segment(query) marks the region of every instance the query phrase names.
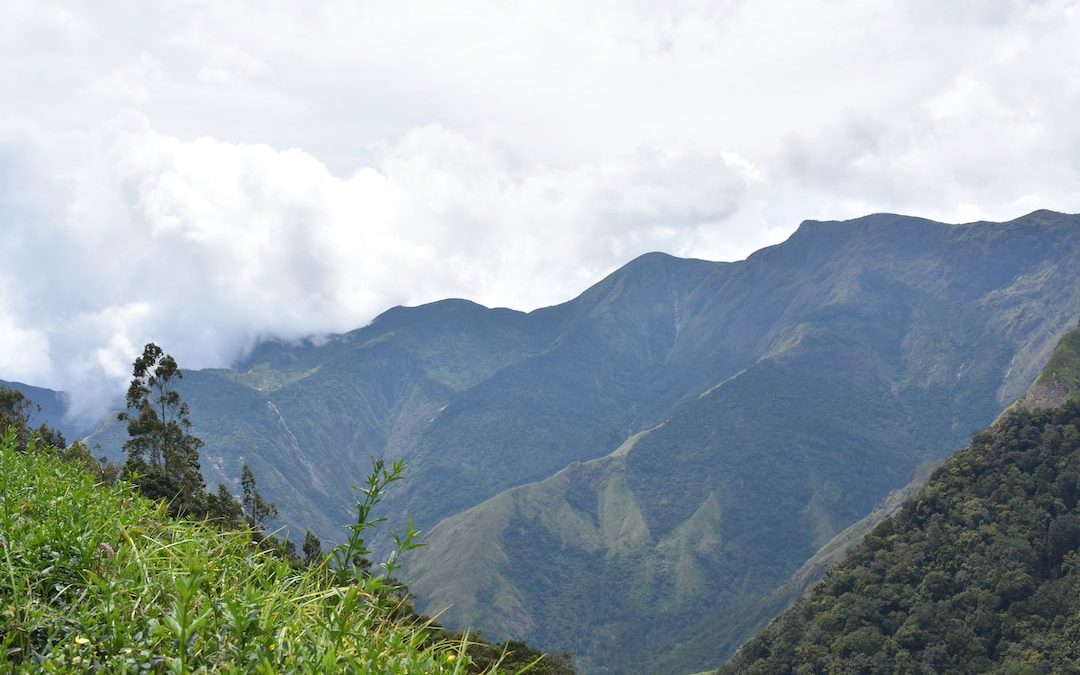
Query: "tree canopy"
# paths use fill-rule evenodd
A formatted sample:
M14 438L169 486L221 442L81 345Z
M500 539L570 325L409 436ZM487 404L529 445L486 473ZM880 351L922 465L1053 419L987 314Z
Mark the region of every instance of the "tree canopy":
M1080 509L1080 403L1071 400L1060 408L1038 412L1020 410L1009 415L951 458L897 514L881 523L820 584L743 647L721 673L1027 673L1080 672Z

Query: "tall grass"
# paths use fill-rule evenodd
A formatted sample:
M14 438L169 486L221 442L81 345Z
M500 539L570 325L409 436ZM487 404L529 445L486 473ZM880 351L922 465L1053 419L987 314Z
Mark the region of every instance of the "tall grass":
M223 532L204 523L170 520L163 505L144 500L130 485L100 486L84 470L39 452L18 453L13 432L0 437L0 670L7 672L230 673L249 672L463 673L471 670L465 640L431 638L439 632L398 605L401 601L378 583L359 578L344 586L322 565L299 570L253 544L249 533Z

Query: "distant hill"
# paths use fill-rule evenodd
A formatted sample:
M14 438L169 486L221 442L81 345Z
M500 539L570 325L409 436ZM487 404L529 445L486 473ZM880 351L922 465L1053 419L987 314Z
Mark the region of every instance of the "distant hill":
M1080 512L1077 507L1080 494L1080 328L1064 337L1028 397L945 463L896 515L880 523L819 585L744 646L719 673L842 672L1028 673L1080 671ZM1056 400L1047 400L1043 390L1052 382Z
M14 389L22 393L27 400L31 401L32 405L29 416L32 427L36 427L43 423L47 423L51 427L60 431L69 442L73 441L88 435L94 431L94 425L68 418L69 407L66 394L50 389L29 385L19 382L12 382L0 380L0 388Z
M827 541L866 514L893 489L906 485L917 465L943 458L1030 386L1060 336L1080 317L1080 217L1041 211L1007 223L946 224L884 213L844 222L805 221L789 240L736 263L715 263L651 254L636 259L565 304L525 313L455 300L387 311L365 328L315 341L263 344L234 369L185 371L181 393L190 404L208 484L223 480L235 486L243 463L252 465L264 493L281 507L283 523L333 540L351 520L351 488L366 474L373 456L404 457L411 479L386 503L391 514L412 514L431 542L408 559L404 574L422 608L454 626L480 626L490 636L524 638L544 648L570 649L586 670L613 672L694 670L716 665L766 618L761 604ZM90 439L118 457L124 428L113 420ZM708 640L689 639L706 622L715 629Z

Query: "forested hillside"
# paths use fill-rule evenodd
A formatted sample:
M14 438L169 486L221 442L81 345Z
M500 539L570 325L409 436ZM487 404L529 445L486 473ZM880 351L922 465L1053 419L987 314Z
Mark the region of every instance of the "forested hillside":
M1075 672L1080 669L1080 408L1080 331L1072 332L1062 342L1030 396L937 470L921 491L875 529L818 586L739 650L738 655L719 673L1010 673ZM1055 382L1059 399L1049 402L1038 392L1046 382ZM1054 403L1061 407L1038 408Z

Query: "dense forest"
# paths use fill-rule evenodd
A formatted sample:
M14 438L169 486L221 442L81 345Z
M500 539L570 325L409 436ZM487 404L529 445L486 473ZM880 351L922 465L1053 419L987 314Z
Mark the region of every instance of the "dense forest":
M719 673L1028 673L1077 672L1080 668L1080 480L1080 402L1072 400L1057 408L1034 412L1023 407L1008 414L937 470L922 491L896 514L878 525L841 565L831 571L817 587L743 647Z

